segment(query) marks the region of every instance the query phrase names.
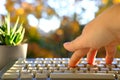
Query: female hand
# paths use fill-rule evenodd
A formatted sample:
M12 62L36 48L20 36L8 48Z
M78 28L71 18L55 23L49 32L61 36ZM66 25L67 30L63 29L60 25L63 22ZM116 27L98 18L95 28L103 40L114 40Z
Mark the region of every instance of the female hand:
M116 47L119 43L120 38L119 34L120 36L120 4L117 4L113 6L105 11L89 23L87 24L83 30L82 34L79 36L74 40L73 41L64 43L64 47L69 51L74 52L70 60L69 65L71 67L72 67L76 66L80 59L86 55L87 55L87 61L89 64L93 64L94 59L98 50L102 47L105 47L106 51L106 64L111 64L113 60L114 56L116 52Z

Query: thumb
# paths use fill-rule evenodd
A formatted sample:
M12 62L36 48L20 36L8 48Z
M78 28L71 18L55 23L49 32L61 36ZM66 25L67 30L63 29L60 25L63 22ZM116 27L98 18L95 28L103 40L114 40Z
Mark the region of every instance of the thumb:
M67 42L63 44L64 48L67 49L67 50L72 52L81 48L83 48L83 45L82 47L84 40L83 42L82 36L77 37L75 40L74 40L70 42Z

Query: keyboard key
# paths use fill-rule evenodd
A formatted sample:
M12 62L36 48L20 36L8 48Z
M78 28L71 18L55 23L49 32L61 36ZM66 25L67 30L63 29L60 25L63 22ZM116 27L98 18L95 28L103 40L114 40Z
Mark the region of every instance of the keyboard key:
M65 67L65 64L57 64L57 67Z
M20 79L23 80L32 80L33 78L33 73L23 72L25 73L21 73L20 75Z
M52 58L46 58L43 60L48 61L52 61L54 59Z
M53 73L62 73L62 71L60 70L54 70Z
M110 68L115 68L116 66L112 64L108 64L107 63L106 68L112 69Z
M75 73L71 70L64 70L64 73Z
M36 64L42 64L44 62L42 61L37 60L33 62Z
M107 68L100 68L101 71L109 71L111 69Z
M53 64L47 64L47 67L55 67L57 65Z
M117 74L117 79L120 80L120 74Z
M117 74L119 72L117 71L108 71L108 73L112 73Z
M78 67L74 68L69 68L69 71L73 72L73 73L77 71L78 69Z
M53 62L51 61L43 61L43 64L51 64Z
M37 70L37 67L31 66L27 67L28 70Z
M18 64L14 64L13 67L19 68L26 67L26 64L24 63L16 63Z
M86 73L96 73L96 71L86 71Z
M59 67L59 70L68 70L68 67Z
M111 71L120 71L120 68L111 68Z
M32 63L34 64L28 64L27 67L36 67L36 64Z
M20 73L30 73L32 71L25 69L23 70L21 70Z
M63 59L59 58L53 58L54 61L61 61Z
M95 71L95 72L99 70L99 68L97 67L93 68L89 68L90 71Z
M37 67L46 67L46 64L38 64Z
M46 73L36 73L35 77L36 79L37 80L46 80L48 77Z
M106 67L102 64L97 64L96 66L99 68L104 68Z
M98 73L107 73L107 71L95 71Z
M79 69L84 71L84 72L88 71L88 68L84 67L85 68L81 68Z
M34 60L44 61L44 58L37 58Z
M19 73L14 73L16 72L12 73L4 73L2 77L2 80L17 80L19 77Z
M55 70L59 70L58 69L57 67L49 67L48 70L53 70L51 71Z
M14 70L21 70L25 68L26 67L18 66L20 67L14 66L13 66L9 69Z
M118 67L116 68L120 68L120 64L116 65Z
M74 72L79 73L85 73L84 70L77 70Z
M67 58L62 58L62 61L69 61L71 59Z
M76 65L80 68L82 68L86 66L83 64L80 64Z
M27 60L29 61L24 61L26 64L33 63L35 62L31 61Z
M114 80L115 79L115 75L111 73L51 73L50 76L51 79L54 80Z
M31 70L31 74L32 72L35 76L36 73L42 73L42 70Z
M5 71L8 73L19 73L21 71L17 69L13 70L10 69L10 70Z
M70 62L66 61L62 61L62 65L63 64L66 66L68 66L68 63Z
M61 61L53 61L53 64L61 64Z
M48 70L48 68L46 67L39 67L38 70Z

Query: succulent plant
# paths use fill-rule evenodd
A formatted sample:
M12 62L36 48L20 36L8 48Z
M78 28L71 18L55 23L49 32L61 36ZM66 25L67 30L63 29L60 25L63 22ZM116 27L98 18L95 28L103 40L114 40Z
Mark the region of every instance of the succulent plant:
M17 19L15 24L13 25L15 26L11 26L10 21L10 14L6 15L8 16L5 16L4 22L3 20L1 27L0 25L0 44L5 45L15 45L13 46L21 44L21 42L22 42L24 37L25 29L23 26L23 23L19 24L19 16Z

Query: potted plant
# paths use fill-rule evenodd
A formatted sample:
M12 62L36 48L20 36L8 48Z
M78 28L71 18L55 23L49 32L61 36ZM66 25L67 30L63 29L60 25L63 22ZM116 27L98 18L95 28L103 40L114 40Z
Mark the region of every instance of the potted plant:
M0 27L0 69L6 65L6 64L12 60L14 60L20 58L26 58L27 50L27 45L28 47L27 43L22 43L24 38L25 31L25 27L24 29L22 22L20 25L19 22L19 16L17 19L15 24L13 25L15 26L11 26L10 21L10 14L8 14L5 18Z

